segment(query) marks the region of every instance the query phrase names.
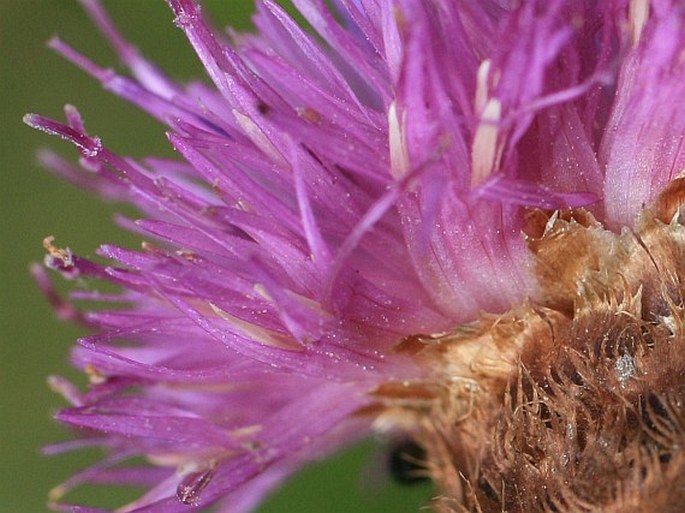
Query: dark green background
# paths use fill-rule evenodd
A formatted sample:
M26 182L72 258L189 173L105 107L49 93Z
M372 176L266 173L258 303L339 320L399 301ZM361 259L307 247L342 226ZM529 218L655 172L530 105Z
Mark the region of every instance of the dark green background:
M80 110L91 134L99 135L110 148L125 155L171 154L161 127L132 107L102 91L97 83L44 47L50 36L57 34L100 64L113 67L117 61L74 0L0 0L0 218L0 513L44 513L47 491L98 454L92 453L45 458L39 455L41 445L67 438L68 434L51 420L51 414L64 403L48 390L44 380L50 372L80 379L65 363L68 349L80 330L56 320L27 273L28 264L43 259L42 239L48 234L80 254L91 255L99 243L106 241L137 247L136 239L114 228L110 219L118 207L104 204L89 196L62 183L37 166L35 156L37 148L50 147L75 159L75 151L67 144L34 131L23 125L20 117L30 111L61 118L63 104L74 103ZM262 512L414 512L430 494L430 488L406 489L388 482L378 451L368 444L304 471L263 506ZM105 4L126 35L174 77L182 79L202 73L183 35L172 23L172 17L162 0L110 0ZM245 0L207 0L205 5L218 26L232 25L248 28L251 3ZM77 491L71 497L117 505L122 496L110 491Z

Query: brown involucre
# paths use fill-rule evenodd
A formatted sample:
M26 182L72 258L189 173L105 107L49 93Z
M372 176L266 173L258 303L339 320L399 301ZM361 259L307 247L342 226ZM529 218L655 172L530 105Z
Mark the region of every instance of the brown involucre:
M533 211L526 231L540 287L535 297L504 315L487 315L448 334L420 337L400 346L400 351L409 349L436 371L426 382L389 384L376 391L386 410L377 420L381 428L393 427L410 432L427 451L425 466L440 491L432 506L439 512L575 513L584 512L636 513L640 512L681 513L685 504L685 331L684 326L685 230L670 186L652 208L644 210L634 229L615 233L604 228L589 212L580 210L548 214Z

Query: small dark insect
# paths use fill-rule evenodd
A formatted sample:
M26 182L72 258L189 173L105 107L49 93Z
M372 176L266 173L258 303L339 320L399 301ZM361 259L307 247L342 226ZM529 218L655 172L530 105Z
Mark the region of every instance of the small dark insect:
M414 441L405 440L399 442L389 451L388 458L388 469L392 478L397 482L404 485L411 485L424 483L430 480L425 465L426 457L426 453L425 449Z
M257 104L257 108L260 113L261 114L265 116L269 114L271 111L271 107L265 103L264 102L260 102Z

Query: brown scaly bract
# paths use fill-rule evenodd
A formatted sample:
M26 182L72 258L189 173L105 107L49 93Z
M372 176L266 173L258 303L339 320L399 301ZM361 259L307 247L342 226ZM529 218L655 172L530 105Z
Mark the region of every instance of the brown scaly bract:
M624 228L620 235L604 228L589 212L580 210L549 214L533 212L526 232L540 286L538 296L503 316L482 316L480 320L449 333L408 342L399 349L412 351L436 368L435 382L388 385L377 392L389 407L378 426L397 425L415 432L417 440L427 448L426 471L436 480L440 494L433 506L440 512L572 513L601 511L614 513L681 512L685 503L685 344L683 303L685 272L685 227L679 211L684 185L680 178L666 188L654 206L643 209L634 232Z

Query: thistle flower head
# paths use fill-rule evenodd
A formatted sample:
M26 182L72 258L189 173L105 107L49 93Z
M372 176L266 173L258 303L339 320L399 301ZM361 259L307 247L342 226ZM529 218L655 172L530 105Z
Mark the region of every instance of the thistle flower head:
M52 154L42 156L47 166L63 177L108 199L132 203L143 219L117 218L120 224L145 238L141 251L101 245L102 265L46 241L46 266L93 284L72 294L73 300L101 300L104 308L84 311L54 296L41 269L35 274L63 315L88 325L95 333L78 341L71 358L92 380L86 393L55 376L50 383L73 404L57 417L83 434L82 445L103 445L109 456L65 483L53 496L55 508L67 509L60 496L80 483L138 483L150 490L118 512L177 512L219 503L219 511L248 511L274 486L306 462L375 431L415 436L427 452L426 468L444 493L436 508L491 511L589 511L643 500L682 473L683 381L669 389L664 373L682 373L679 359L665 370L658 366L682 344L681 230L679 210L683 195L676 178L685 165L684 88L685 13L679 3L665 0L560 1L336 0L292 0L312 30L302 29L276 2L258 2L254 35L226 35L212 29L194 0L166 0L205 68L209 80L177 84L146 59L120 35L97 0L80 0L130 73L122 76L95 63L57 38L49 45L121 97L163 122L178 160L121 158L88 131L75 107L65 107L65 123L30 114L27 124L70 141L81 151L80 169ZM119 294L96 293L97 279L120 286ZM617 450L627 471L606 472ZM602 493L591 492L592 475L607 477ZM149 467L126 467L127 459L143 455ZM599 415L605 398L611 405L612 423Z

